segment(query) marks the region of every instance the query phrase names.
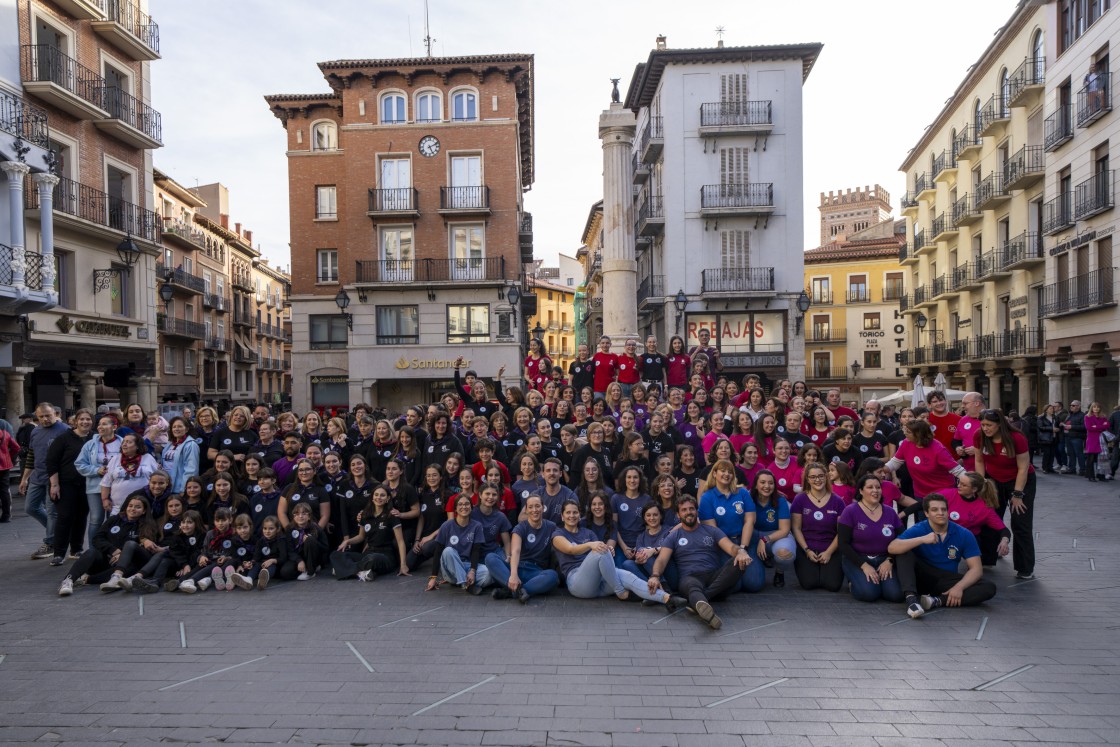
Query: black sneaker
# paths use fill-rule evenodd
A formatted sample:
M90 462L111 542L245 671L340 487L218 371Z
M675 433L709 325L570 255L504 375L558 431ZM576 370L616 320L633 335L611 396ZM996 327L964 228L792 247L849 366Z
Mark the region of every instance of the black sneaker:
M1016 574L1016 578L1020 580L1030 580L1035 578L1033 572L1022 571Z
M53 556L49 562L49 565L53 567L61 566L65 562L65 558L63 556L59 556L55 555L57 556Z
M173 592L179 589L180 581L177 577L172 579L168 580L164 583L163 588L164 592Z
M776 571L774 574L773 583L774 588L783 588L785 585L785 581L784 572Z
M671 612L675 612L688 606L688 599L678 596L671 596L664 606Z
M494 589L491 594L491 599L498 600L511 599L513 595L511 591L506 586L501 586Z
M476 583L474 583L467 587L466 591L470 594L476 596L480 596L483 592L483 587Z
M942 607L944 603L940 595L929 595L927 594L920 597L920 605L924 611L928 612L929 611Z
M132 581L132 589L134 593L147 594L158 592L160 588L158 584L145 578L137 578Z
M911 619L918 619L924 615L925 611L918 598L914 595L906 596L907 613Z
M523 586L518 589L517 593L517 597L520 603L524 605L528 603L530 599L530 595Z

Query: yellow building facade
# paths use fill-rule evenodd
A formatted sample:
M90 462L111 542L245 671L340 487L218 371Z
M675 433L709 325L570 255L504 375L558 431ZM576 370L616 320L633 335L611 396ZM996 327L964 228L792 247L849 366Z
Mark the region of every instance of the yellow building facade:
M576 288L557 284L542 279L529 277L530 290L537 295L537 313L527 320L526 327L534 336L536 328L541 328L540 336L554 365L560 366L567 375L569 365L576 359L575 304Z

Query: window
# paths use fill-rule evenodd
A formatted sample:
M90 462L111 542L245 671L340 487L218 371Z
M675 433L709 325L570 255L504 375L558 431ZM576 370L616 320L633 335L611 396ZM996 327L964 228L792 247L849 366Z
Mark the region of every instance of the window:
M309 319L310 327L310 346L311 350L336 349L345 349L347 345L348 331L345 317L340 315L310 315Z
M452 117L453 121L472 121L477 120L478 116L477 111L477 97L475 93L470 91L460 91L452 94Z
M334 122L326 121L315 123L312 127L312 149L318 151L333 150L337 150L337 128Z
M323 220L337 220L337 188L333 185L316 187L316 219Z
M375 208L383 211L406 210L412 210L416 208L412 201L411 162L408 158L383 158L380 163L380 177L377 195L378 203Z
M720 233L721 243L721 268L726 269L738 269L750 267L749 234L746 230L725 230Z
M880 350L868 350L864 352L864 369L878 369L882 368L882 355Z
M114 66L107 63L104 66L104 78L105 86L102 94L103 108L110 113L111 118L118 119L123 119L131 123L134 118L134 110L135 105L130 96L131 84L128 74Z
M204 288L204 293L208 295L212 294L212 274L209 270L204 270L203 274Z
M414 274L413 232L411 227L386 227L381 229L381 262L381 280L412 282Z
M490 341L489 326L489 305L448 305L448 343L486 343Z
M832 303L832 297L829 277L819 277L811 279L811 303L815 305Z
M730 103L738 103L745 102L749 99L748 88L748 78L747 74L736 73L734 74L724 74L720 76L720 98L721 102Z
M721 148L719 152L720 158L720 183L724 185L742 185L749 182L749 170L748 157L749 147L734 147L732 148Z
M881 329L881 314L877 312L873 313L865 313L863 316L863 330L877 330Z
M195 366L196 366L195 353L194 349L186 349L184 352L184 359L183 370L184 374L192 375L196 373Z
M904 274L900 272L886 273L883 297L883 301L890 301L899 300L902 296L904 292Z
M482 225L452 225L451 230L451 245L452 277L457 280L484 279L484 229Z
M55 248L56 272L54 282L54 289L58 295L58 306L65 308L73 308L74 294L73 284L74 262L74 256L71 252L61 251Z
M867 275L862 274L849 276L848 303L858 302L866 302L870 300L867 283Z
M376 313L377 334L376 341L378 345L396 345L419 344L418 306L377 306Z
M125 316L129 316L130 304L127 279L128 279L128 273L124 268L114 265L112 269L113 273L110 283L109 291L111 300L111 310L114 315Z
M338 282L338 253L336 249L321 249L317 251L317 282L324 283L333 283Z
M406 106L405 95L398 93L385 94L381 100L381 122L384 124L397 124L406 122Z
M176 352L175 348L168 346L164 346L163 365L164 373L171 374L176 373Z
M416 106L415 110L417 122L438 122L442 120L442 102L439 92L425 91L418 94L416 98Z

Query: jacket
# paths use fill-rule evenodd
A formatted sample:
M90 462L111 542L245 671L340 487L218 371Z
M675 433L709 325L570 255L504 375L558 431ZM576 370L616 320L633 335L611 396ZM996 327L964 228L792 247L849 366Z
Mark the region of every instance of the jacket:
M19 464L19 456L22 449L15 438L6 431L0 430L0 471L7 471Z
M255 566L259 568L266 561L272 559L277 561L277 567L281 566L288 561L288 543L284 534L278 533L271 540L267 540L262 537L258 541L255 549L254 560Z
M101 467L107 466L112 457L119 455L120 446L123 439L119 436L114 436L114 439L106 444L102 442L99 435L95 435L85 443L75 463L76 470L86 478L86 492L99 494L102 476L98 472Z
M108 559L115 551L121 549L126 542L147 539L155 540L154 530L149 522L142 520L133 522L128 520L123 514L117 514L108 518L94 536L92 546Z
M160 456L161 467L169 474L171 479L170 492L174 494L182 494L187 478L198 474L199 466L199 447L196 441L188 437L181 444L177 445L170 443L165 446Z
M200 531L196 529L196 533L192 535L185 535L177 531L170 539L168 555L173 565L173 570L177 571L185 566L197 567L198 558L202 551L205 539L205 535Z

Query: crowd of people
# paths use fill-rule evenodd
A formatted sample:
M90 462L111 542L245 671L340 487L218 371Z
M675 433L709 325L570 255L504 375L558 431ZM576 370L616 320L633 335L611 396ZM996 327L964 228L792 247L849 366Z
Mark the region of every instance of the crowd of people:
M567 373L553 366L539 340L532 341L520 386L493 386L455 362L453 392L390 416L362 403L333 418L236 406L224 414L205 406L165 420L132 403L122 412L76 411L66 422L49 402L37 406L25 449L0 434L0 455L23 465L19 490L47 535L33 556L67 568L57 593L69 597L78 586L97 584L104 593L265 589L277 581L308 581L318 574L367 582L386 574L428 573L427 591L449 586L523 602L563 586L575 598L610 596L691 611L714 629L722 623L711 604L733 593L784 587L791 574L802 589L850 593L856 600L901 602L913 618L939 606L979 605L997 592L982 570L1010 554L1018 579L1033 578L1036 480L1032 454L1044 443L1065 442L1065 450L1043 450L1043 468L1078 463L1077 434L1098 432L1099 406L1058 418L1050 409L1033 419L1034 439L972 391L954 413L942 391L931 391L922 406L893 409L870 400L857 409L842 405L839 390L817 391L798 381L780 380L767 392L758 376L724 377L719 354L704 333L690 351L678 335L661 354L653 337L616 355L605 336L593 356L583 347Z

